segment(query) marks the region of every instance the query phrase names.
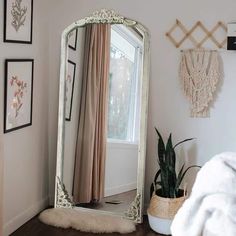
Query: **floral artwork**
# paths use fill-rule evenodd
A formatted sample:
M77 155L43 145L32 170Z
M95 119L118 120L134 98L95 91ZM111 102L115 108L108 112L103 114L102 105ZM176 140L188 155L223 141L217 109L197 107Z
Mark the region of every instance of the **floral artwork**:
M19 80L17 76L12 76L12 77L10 81L10 85L14 90L14 95L12 101L11 107L14 111L15 113L15 117L16 119L19 114L19 112L23 104L24 93L28 92L27 91L26 89L27 87L27 83L22 80Z
M28 126L32 125L32 106L33 84L33 59L7 59L5 62L5 84L4 115L4 133L5 133Z
M20 27L24 25L26 18L27 8L26 6L22 6L22 0L14 0L16 1L12 3L12 8L11 12L12 16L12 23L11 23L15 30L18 31Z
M65 117L67 121L70 121L71 119L72 104L73 100L74 81L75 77L76 65L75 63L69 60L68 59L67 75L65 83L65 107L66 105L65 113Z
M4 0L4 42L19 43L23 43L32 44L32 29L33 23L32 25L33 17L33 0Z
M68 97L69 89L71 85L72 81L71 75L67 75L66 80L66 89L65 100L67 103Z

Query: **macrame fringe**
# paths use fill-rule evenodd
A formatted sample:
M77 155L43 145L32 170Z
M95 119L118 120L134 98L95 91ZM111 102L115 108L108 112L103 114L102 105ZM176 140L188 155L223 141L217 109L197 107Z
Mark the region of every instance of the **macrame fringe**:
M183 50L182 54L179 73L184 92L190 102L190 111L191 117L209 117L209 104L213 99L213 95L216 90L217 86L222 74L220 64L220 59L219 54L217 51L201 49L191 49L187 50Z

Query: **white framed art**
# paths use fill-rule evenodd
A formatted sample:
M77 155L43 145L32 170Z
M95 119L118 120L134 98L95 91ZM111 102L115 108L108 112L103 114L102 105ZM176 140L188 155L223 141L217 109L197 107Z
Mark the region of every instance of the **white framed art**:
M76 68L76 63L70 60L68 60L68 68L66 80L66 88L65 99L66 103L65 112L65 117L67 121L69 121L71 120L72 104L73 100L74 84Z
M70 49L76 50L77 46L78 29L76 29L72 31L69 36L68 44L69 48L72 48Z

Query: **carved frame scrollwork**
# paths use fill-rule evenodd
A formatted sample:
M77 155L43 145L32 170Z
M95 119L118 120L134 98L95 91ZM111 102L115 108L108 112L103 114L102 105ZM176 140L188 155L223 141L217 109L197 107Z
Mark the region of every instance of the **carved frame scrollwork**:
M60 75L59 103L58 120L58 129L57 152L56 182L55 187L55 200L54 207L67 207L71 208L74 207L74 203L70 198L62 181L63 177L64 144L65 118L65 105L64 101L65 91L65 82L67 67L67 53L68 39L71 32L75 29L90 24L97 23L118 24L122 24L126 26L134 27L143 37L144 43L144 52L142 76L141 112L140 133L140 139L138 157L138 165L137 188L137 195L127 211L124 213L124 217L138 223L142 222L143 209L144 203L144 189L145 167L147 127L148 92L149 84L150 53L150 40L147 28L141 24L118 14L112 10L101 9L100 11L96 11L91 15L75 22L69 26L63 31L61 39L61 52ZM110 214L117 215L116 213L108 213Z
M73 208L74 206L74 204L69 195L65 187L65 186L59 177L57 177L56 180L56 184L57 196L55 206L57 208Z
M138 223L139 222L141 221L140 209L140 205L141 195L139 194L137 194L134 200L131 204L129 208L125 213L126 218L134 221Z

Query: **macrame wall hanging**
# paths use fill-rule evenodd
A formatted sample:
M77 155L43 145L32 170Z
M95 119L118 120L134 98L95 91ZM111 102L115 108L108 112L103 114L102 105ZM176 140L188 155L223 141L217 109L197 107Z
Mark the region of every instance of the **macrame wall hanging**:
M184 92L190 102L191 117L209 117L209 106L217 89L217 85L222 76L219 53L215 50L207 50L203 48L206 42L210 41L218 48L224 48L227 41L227 28L225 24L220 21L215 24L213 28L209 29L200 21L197 21L189 30L178 18L174 24L166 34L167 38L174 44L176 48L180 48L188 39L193 45L194 49L182 50L180 69L180 77ZM176 39L175 32L176 30L181 32L182 37ZM199 30L203 35L203 37L197 38L196 33ZM221 37L219 40L219 33L220 33Z
M190 49L184 50L182 52L180 67L180 77L184 92L190 102L191 117L209 117L209 103L213 100L213 96L216 90L217 86L222 74L221 70L219 53L215 50L197 49Z

